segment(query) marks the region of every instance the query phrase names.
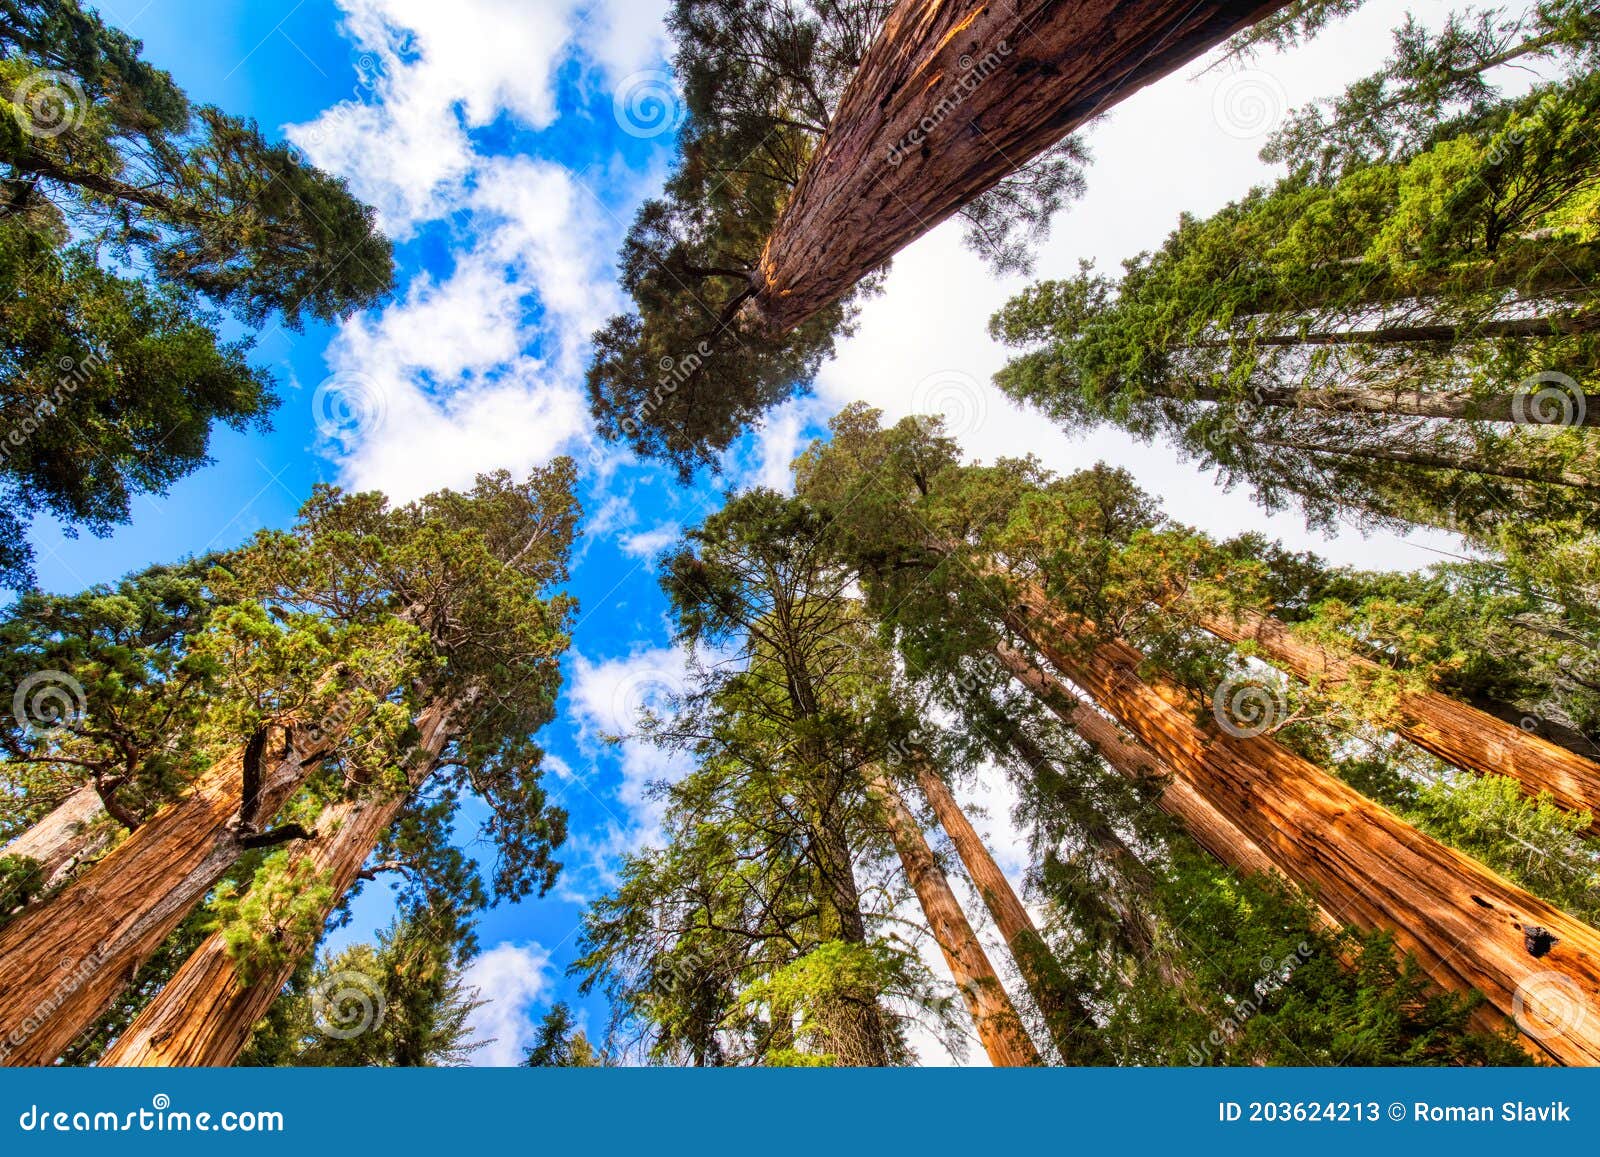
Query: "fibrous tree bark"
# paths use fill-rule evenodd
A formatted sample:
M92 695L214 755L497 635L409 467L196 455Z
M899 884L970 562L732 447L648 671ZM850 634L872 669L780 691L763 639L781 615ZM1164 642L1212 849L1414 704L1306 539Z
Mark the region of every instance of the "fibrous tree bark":
M1123 641L1102 637L1091 624L1054 610L1040 591L1026 586L1006 617L1009 625L1267 853L1293 881L1308 889L1338 921L1387 931L1446 989L1480 991L1492 1007L1523 1025L1543 1023L1552 1001L1567 998L1591 1008L1600 1005L1600 933L1405 823L1325 771L1264 736L1238 736L1196 720L1198 703L1191 690L1158 676L1141 677L1142 655ZM1592 1017L1566 1016L1555 1031L1539 1031L1536 1044L1552 1058L1565 1064L1600 1064L1600 1024Z
M1032 1066L1042 1063L1036 1050L935 857L917 821L906 806L893 782L879 771L870 775L868 786L882 810L884 821L928 924L966 1004L980 1040L991 1062L997 1067Z
M306 953L315 949L316 935L301 936L286 944L278 929L262 928L261 936L274 936L282 959L259 976L244 972L221 931L211 934L188 958L168 984L141 1013L100 1061L101 1067L230 1066L249 1043L254 1026L266 1015ZM292 857L330 887L329 901L321 915L322 921L352 885L378 841L404 808L411 792L428 777L448 738L449 708L435 703L423 711L417 722L421 740L407 762L407 792L377 792L328 806L316 825L317 838L297 846Z
M1073 990L1054 964L1049 948L1026 909L946 783L924 759L914 763L918 785L955 848L1013 956L1035 1002L1049 1026L1062 1059L1069 1064L1093 1064L1105 1059L1095 1035L1095 1022L1080 994Z
M65 800L26 831L0 849L0 855L21 857L34 861L39 867L41 890L47 891L61 883L108 847L117 834L114 827L104 821L107 815L100 796L94 784L86 784L73 791Z
M28 909L0 930L0 1064L48 1065L95 1017L245 850L239 823L244 782L244 748L239 748L215 765L177 800L149 819L93 868L46 902ZM273 746L288 749L265 766L254 808L257 816L271 817L322 762L327 740L320 733L300 735L279 727Z
M965 0L901 0L865 56L764 248L750 309L768 332L788 331L836 300L899 250L1089 120L1280 6L1286 0L1014 0L1004 4Z
M1547 792L1559 806L1574 811L1600 812L1600 764L1449 696L1436 692L1403 693L1397 706L1403 717L1393 728L1398 734L1447 763L1479 774L1504 776L1519 780L1532 796ZM1252 643L1263 658L1300 679L1320 683L1342 683L1358 677L1383 675L1386 669L1359 656L1337 652L1299 637L1286 624L1261 613L1244 610L1235 613L1206 615L1199 625L1225 641Z

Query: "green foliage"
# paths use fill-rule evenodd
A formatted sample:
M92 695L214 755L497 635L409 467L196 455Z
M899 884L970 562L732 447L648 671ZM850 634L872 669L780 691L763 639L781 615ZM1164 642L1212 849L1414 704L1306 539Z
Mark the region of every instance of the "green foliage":
M444 910L415 909L379 933L375 943L355 944L296 977L287 994L258 1028L239 1064L247 1066L391 1067L462 1066L484 1042L473 1042L470 1015L484 1004L462 978L459 938L465 930L457 915Z
M604 1054L596 1051L582 1030L578 1029L570 1008L565 1002L556 1002L542 1020L533 1044L526 1052L524 1063L527 1067L601 1067L609 1063Z
M676 43L674 66L684 86L687 118L679 136L679 159L662 196L643 205L620 253L621 283L634 304L628 313L614 317L595 335L595 356L587 377L592 410L601 434L671 463L685 480L775 404L808 387L839 336L848 335L858 295L872 290L876 277L790 333L774 336L740 310L759 285L761 251L850 77L893 6L885 0L761 3L756 0L677 0L668 22ZM1023 270L1060 205L1081 192L1082 143L1070 137L964 208L968 243L1003 271Z
M20 589L33 581L21 510L42 510L99 534L127 519L132 494L158 492L206 463L212 425L256 428L275 402L270 374L247 363L252 339L223 340L218 305L253 327L275 314L293 330L307 317L330 321L380 300L392 283L393 258L370 209L353 200L342 181L303 164L286 145L266 142L255 125L210 107L193 108L169 75L141 59L141 45L71 0L6 0L0 7L0 307L0 325L9 339L0 366L0 494L9 510L0 517L0 583Z

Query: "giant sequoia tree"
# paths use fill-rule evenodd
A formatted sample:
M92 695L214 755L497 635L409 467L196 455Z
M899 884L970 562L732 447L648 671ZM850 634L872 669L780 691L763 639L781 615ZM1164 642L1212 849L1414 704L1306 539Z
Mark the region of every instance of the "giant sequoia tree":
M231 866L249 849L306 839L320 809L309 799L389 802L410 794L401 768L425 719L427 742L450 742L449 784L476 793L489 804L488 831L503 852L494 885L507 896L548 885L561 818L545 811L532 732L551 712L571 600L547 590L562 581L576 516L570 460L561 459L517 485L505 474L485 476L469 494L443 493L394 509L380 496L320 491L307 505L295 530L263 534L214 581L231 595L202 636L227 678L208 702L217 736L209 767L175 801L154 815L88 873L4 926L0 942L8 982L0 992L0 1023L18 1031L7 1060L49 1062L84 1028ZM69 985L38 953L75 963ZM278 824L274 817L289 802L299 811ZM372 844L353 855L358 870Z
M913 637L948 617L953 603L976 629L1044 658L1255 842L1288 878L1314 890L1323 907L1343 922L1390 931L1444 987L1482 992L1492 1006L1509 1015L1533 975L1555 969L1586 993L1595 988L1593 929L1391 815L1262 727L1229 713L1228 669L1172 606L1227 605L1247 577L1219 561L1206 543L1180 528L1151 531L1146 501L1111 472L1093 471L1057 481L1029 462L959 468L953 446L914 420L883 432L870 412L856 409L834 422L834 439L801 462L801 491L830 512L862 571L872 606ZM1581 1025L1539 1041L1556 1058L1580 1064L1594 1059L1596 1045ZM1572 946L1564 956L1544 940L1547 932Z
M636 307L598 332L588 390L601 432L692 473L762 413L806 385L848 321L853 296L901 247L956 212L967 215L970 240L1003 267L1024 267L1027 247L1077 182L1078 146L1066 135L1133 91L1172 70L1280 3L1261 0L1180 5L1154 0L1131 5L931 4L926 0L765 6L742 0L683 0L673 17L689 108L680 161L663 199L645 205L622 251L623 283Z
M1075 426L1111 421L1142 438L1161 433L1231 482L1246 481L1269 508L1295 502L1317 523L1330 525L1345 515L1399 525L1422 521L1491 539L1509 524L1529 521L1591 525L1600 482L1594 385L1599 324L1592 300L1596 246L1594 206L1600 167L1590 126L1600 106L1600 75L1592 71L1593 13L1582 5L1552 2L1517 22L1492 14L1456 18L1438 35L1408 25L1398 36L1400 50L1383 71L1354 85L1330 110L1308 109L1277 137L1267 153L1292 165L1292 175L1203 221L1186 219L1158 252L1131 259L1115 281L1092 273L1041 283L1013 301L992 323L997 338L1031 349L998 377L1004 390ZM1513 100L1496 96L1493 70L1514 60L1557 60L1564 74Z

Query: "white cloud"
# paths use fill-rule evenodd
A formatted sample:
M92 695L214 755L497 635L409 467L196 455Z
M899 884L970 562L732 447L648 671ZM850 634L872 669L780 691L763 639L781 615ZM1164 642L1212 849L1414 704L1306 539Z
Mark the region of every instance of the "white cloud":
M677 541L681 533L681 529L676 523L664 523L650 530L624 536L619 541L620 548L624 554L647 561L652 561L663 551Z
M686 774L692 765L686 756L664 750L635 738L642 711L665 712L671 696L684 692L687 685L687 654L678 647L638 649L625 657L595 661L575 652L569 682L573 716L579 726L579 737L597 757L608 750L617 761L622 779L615 796L626 812L630 850L651 841L659 831L661 803L648 795L651 783L676 780ZM624 737L620 745L604 745L605 737Z
M356 194L378 207L385 228L403 238L421 221L440 216L457 202L475 158L467 130L489 125L504 113L533 128L547 127L556 116L555 74L568 49L576 0L453 0L445 5L428 0L338 0L345 14L345 29L363 55L359 72L368 87L307 125L290 126L289 135L320 166L348 177Z
M474 1042L489 1042L472 1054L472 1063L479 1066L514 1066L523 1062L524 1050L532 1044L536 1032L531 1009L547 999L552 987L549 952L535 942L519 945L504 941L475 958L466 971L465 981L485 1003L473 1012L469 1021Z
M990 315L1028 281L1023 278L996 279L960 242L961 224L952 220L898 254L881 294L865 303L857 334L841 343L838 358L820 371L817 393L831 411L858 399L882 408L889 422L913 412L945 412L966 453L981 459L1034 452L1049 467L1064 472L1102 460L1127 468L1175 519L1224 535L1248 529L1264 530L1297 549L1312 549L1339 562L1407 569L1438 560L1428 548L1455 549L1453 537L1425 530L1411 535L1341 533L1334 542L1308 530L1293 511L1268 516L1242 487L1225 494L1214 480L1164 445L1139 445L1116 429L1104 428L1076 441L1045 417L1011 402L990 381L1009 354L985 332ZM1114 275L1125 258L1159 246L1184 211L1206 215L1276 175L1256 157L1265 135L1243 137L1214 106L1214 95L1227 92L1228 73L1190 69L1152 85L1118 106L1086 135L1094 153L1086 196L1063 213L1037 254L1037 276L1062 276L1074 270L1081 257ZM1389 49L1388 31L1404 18L1401 0L1375 2L1304 48L1254 62L1292 106L1339 90L1346 81L1375 67Z

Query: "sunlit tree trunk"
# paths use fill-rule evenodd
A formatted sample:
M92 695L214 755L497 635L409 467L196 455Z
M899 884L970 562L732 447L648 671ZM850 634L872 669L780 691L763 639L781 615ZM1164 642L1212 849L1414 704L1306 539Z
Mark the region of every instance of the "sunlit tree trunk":
M0 855L27 858L38 864L42 889L49 889L64 881L107 848L115 837L116 827L106 822L106 813L95 785L87 784L74 791L60 804L27 830L0 849Z
M949 881L939 866L918 823L906 807L891 779L879 772L869 778L869 788L877 800L908 879L917 896L930 930L943 954L974 1023L979 1038L991 1062L998 1067L1038 1065L1041 1060L994 969L960 907Z
M99 1062L102 1067L172 1066L191 1067L231 1065L248 1045L255 1025L266 1015L305 955L315 949L317 934L297 935L272 926L259 929L260 939L272 938L283 959L262 975L244 974L221 932L213 933L192 953L164 989L146 1007ZM409 796L433 769L448 739L448 709L436 704L425 710L417 720L421 738L407 765L408 791L366 796L327 806L316 826L317 838L298 845L292 854L291 863L304 866L332 891L316 925L317 929L355 881L374 848L405 807Z
M1178 383L1165 390L1149 389L1150 395L1205 402L1231 402L1330 413L1385 415L1395 417L1419 417L1463 421L1488 421L1508 423L1516 420L1519 395L1512 393L1476 396L1432 390L1387 389L1375 387L1251 387L1241 394L1204 386L1189 387ZM1585 399L1581 420L1574 404L1574 424L1600 428L1600 396Z
M1547 791L1560 806L1575 811L1600 812L1600 764L1446 695L1430 691L1402 695L1398 706L1403 718L1393 729L1406 739L1448 763L1479 774L1505 776L1519 780L1532 796ZM1355 655L1339 653L1301 638L1285 624L1269 616L1243 610L1235 614L1210 615L1200 620L1203 628L1230 642L1250 642L1264 659L1302 680L1336 684L1387 673L1377 664Z
M965 0L900 0L865 55L764 249L752 308L762 326L778 333L792 328L837 299L898 251L1084 123L1283 4L1284 0L1018 0L1002 4Z
M93 868L46 901L32 907L0 929L0 1060L10 1065L48 1065L66 1045L91 1024L142 963L160 945L243 852L238 825L244 783L242 746L212 767L178 799L155 814ZM292 738L287 754L266 762L255 813L270 818L320 763L327 744L323 735ZM283 729L275 727L268 746L283 747Z
M1553 976L1572 1000L1600 1008L1600 933L1410 826L1315 765L1262 736L1241 737L1197 720L1198 703L1191 690L1158 677L1140 677L1141 655L1127 644L1098 636L1089 624L1052 609L1039 591L1028 588L1008 616L1009 625L1265 851L1296 882L1309 889L1340 922L1390 931L1446 989L1479 989L1493 1007L1510 1017L1548 995ZM1567 1018L1561 1032L1544 1034L1537 1045L1565 1064L1600 1064L1600 1017Z
M1096 1026L1088 1007L1062 971L1026 909L944 780L925 760L915 761L917 782L934 813L953 844L1013 956L1035 1002L1050 1029L1062 1059L1069 1064L1096 1064L1106 1059L1096 1035Z

